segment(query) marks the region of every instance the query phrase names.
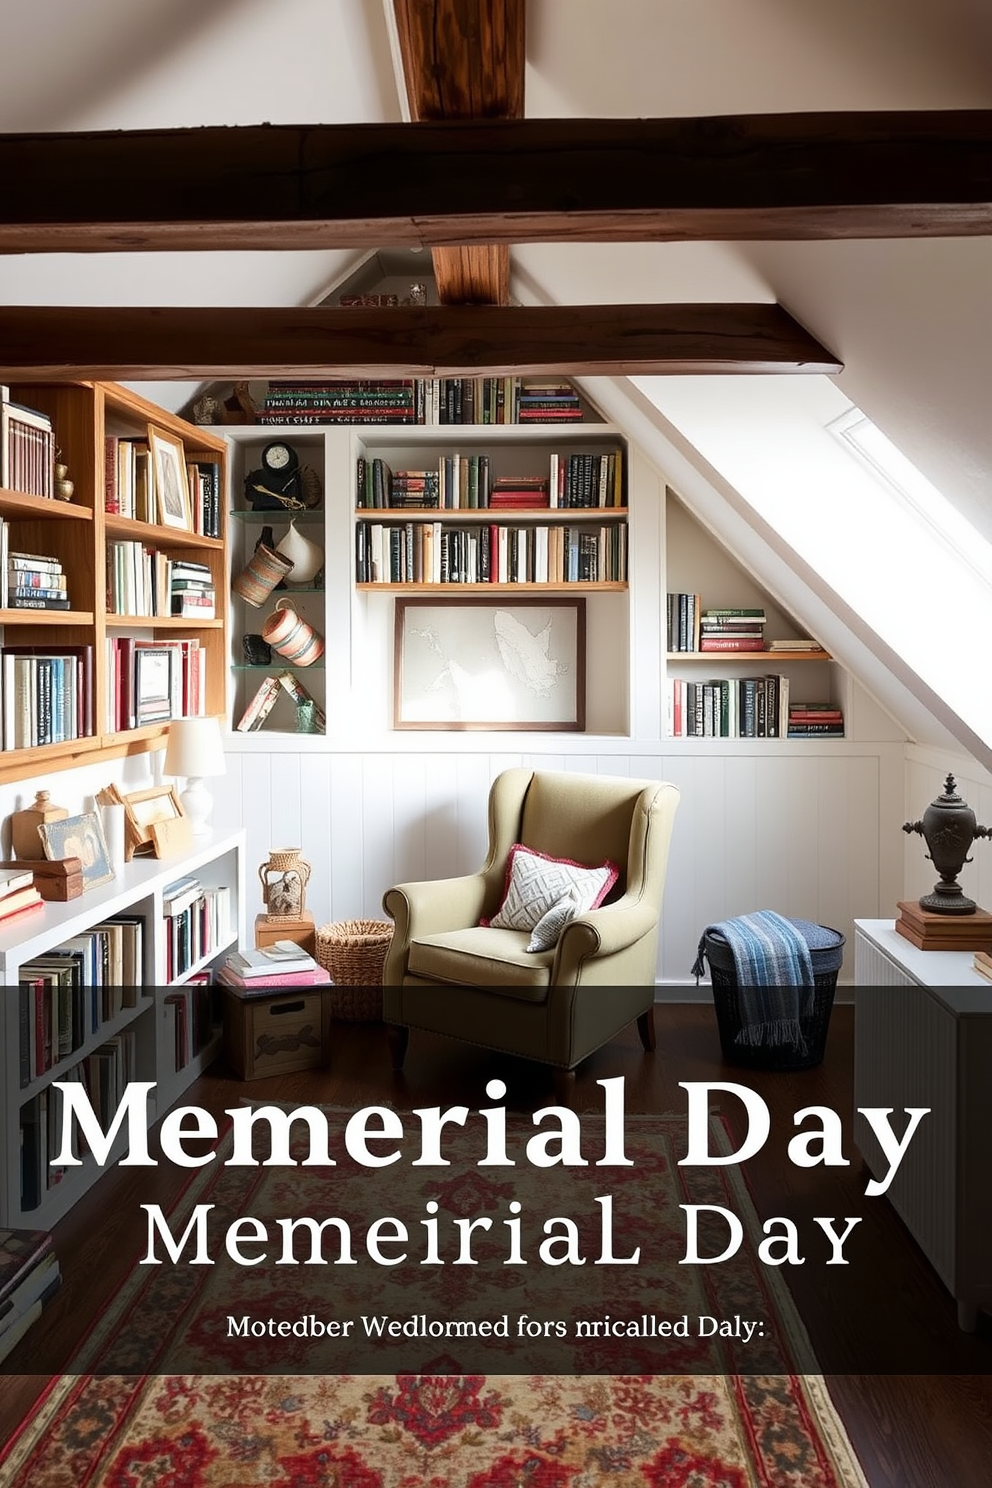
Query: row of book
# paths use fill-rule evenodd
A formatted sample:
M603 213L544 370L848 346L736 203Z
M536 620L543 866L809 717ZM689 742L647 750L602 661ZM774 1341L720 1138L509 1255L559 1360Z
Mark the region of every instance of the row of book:
M39 746L92 736L94 731L93 680L93 649L91 645L57 646L28 645L0 647L0 688L2 692L3 746L5 750Z
M54 1162L59 1149L56 1144L61 1132L61 1091L51 1084L24 1102L20 1109L21 1188L20 1205L26 1211L38 1208L48 1194L63 1178L65 1169ZM134 1029L124 1029L59 1073L59 1082L82 1082L99 1122L106 1127L125 1093L126 1084L136 1076L136 1035ZM73 1156L85 1156L85 1142L74 1127Z
M437 468L403 469L393 471L382 457L358 457L356 478L357 504L360 510L425 508L449 510L508 509L534 510L547 509L621 508L623 501L623 463L621 452L550 454L548 472L493 476L489 454L462 455L456 452L440 456Z
M210 569L207 565L185 558L172 558L165 552L150 548L138 541L107 541L107 612L115 615L168 617L173 616L201 620L214 619L216 611L215 589Z
M522 584L624 582L627 574L627 530L625 522L579 525L484 523L454 527L438 522L401 522L389 524L361 521L356 528L356 582L401 584L518 583Z
M58 1065L63 1064L127 1008L137 1007L138 989L143 983L143 921L138 916L116 916L23 964L19 976L19 1070L22 1089Z
M730 607L702 609L699 595L685 592L670 592L666 595L667 647L668 652L733 651L764 650L764 629L767 617L762 607Z
M11 534L9 522L0 518L0 572L3 576L4 587L3 604L12 609L49 609L68 610L70 606L67 582L62 563L56 556L13 550L10 545Z
M236 731L251 732L260 730L281 695L287 695L297 708L302 704L313 704L313 732L322 733L326 732L326 716L323 709L317 704L305 686L293 672L286 670L267 675L260 684L236 726Z
M144 436L123 436L109 435L105 437L104 458L104 505L106 513L154 524L177 525L175 514L165 511L164 494L157 489L153 454L149 439ZM189 504L187 529L204 536L218 538L221 534L221 481L219 463L212 461L184 461Z
M580 422L585 418L581 400L570 383L557 379L523 378L512 376L457 377L362 380L346 379L322 382L300 381L269 383L259 420L266 424L399 423L429 425L457 425Z
M163 1007L165 1018L172 1026L171 1036L167 1033L165 1046L172 1048L175 1072L183 1071L193 1058L209 1045L214 1036L216 1024L211 972L194 975L182 986L164 994Z
M53 1246L51 1233L46 1231L0 1229L0 1362L6 1359L37 1320L48 1301L55 1295L61 1284L60 1262Z
M125 731L178 717L201 716L205 713L206 687L205 651L198 638L175 640L143 640L128 636L114 636L107 639L107 676L108 686L106 727L109 732Z
M676 738L774 738L844 737L843 711L831 703L800 703L790 701L790 679L785 675L767 674L695 682L682 678L670 678L667 692L668 730Z
M210 955L230 938L230 890L228 886L204 887L194 875L187 875L166 889L163 896L163 912L166 924L166 980L170 982L185 974L199 962Z
M51 419L47 414L11 401L8 387L0 384L0 488L51 499L54 495L55 437Z

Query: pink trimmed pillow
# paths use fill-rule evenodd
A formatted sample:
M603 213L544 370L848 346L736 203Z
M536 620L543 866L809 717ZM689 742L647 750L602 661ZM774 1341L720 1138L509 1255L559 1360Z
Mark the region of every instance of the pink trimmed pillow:
M576 914L599 906L618 879L620 869L610 861L596 867L588 867L567 859L558 859L516 843L509 852L503 902L489 923L490 927L532 930L551 908L568 895L576 901Z

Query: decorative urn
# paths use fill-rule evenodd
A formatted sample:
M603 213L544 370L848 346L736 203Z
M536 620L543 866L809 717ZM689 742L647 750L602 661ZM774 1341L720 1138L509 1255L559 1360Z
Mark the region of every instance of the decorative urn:
M957 792L955 777L949 773L946 778L944 792L931 802L920 821L904 823L903 830L908 833L917 833L923 836L929 849L928 857L932 860L941 877L931 893L922 897L919 902L922 909L940 914L963 915L974 913L977 907L975 902L963 894L956 877L965 864L973 860L967 855L975 838L992 837L992 829L977 824L975 815Z

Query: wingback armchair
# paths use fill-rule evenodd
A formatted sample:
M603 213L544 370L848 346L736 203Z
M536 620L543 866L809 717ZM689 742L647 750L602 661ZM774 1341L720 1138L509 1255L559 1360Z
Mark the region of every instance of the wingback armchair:
M489 792L489 851L480 872L450 879L401 884L388 890L382 903L396 926L384 969L384 1011L395 1069L401 1069L411 1028L427 1030L549 1064L565 1073L636 1019L644 1048L654 1049L653 1006L661 905L678 788L665 782L516 768L498 775ZM591 867L610 860L620 873L603 905L574 915L548 950L528 951L529 931L488 926L504 899L510 850L516 843L545 856Z

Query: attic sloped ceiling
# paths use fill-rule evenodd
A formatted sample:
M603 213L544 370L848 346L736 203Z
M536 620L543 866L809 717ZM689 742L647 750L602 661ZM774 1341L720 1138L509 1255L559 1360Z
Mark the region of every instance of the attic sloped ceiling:
M514 247L511 262L516 284L555 304L776 300L845 364L837 383L985 535L992 537L992 424L986 409L992 379L992 239L906 241L539 246ZM992 108L992 11L984 0L833 0L694 0L527 0L526 113L532 117L637 117L860 109ZM389 21L391 0L259 0L143 0L139 7L118 0L8 0L0 62L0 130L156 128L219 124L377 122L401 119ZM275 253L38 255L0 257L0 304L295 305L315 303L360 263L359 253ZM181 407L190 388L173 384L149 390L161 401ZM917 732L896 698L891 710Z

